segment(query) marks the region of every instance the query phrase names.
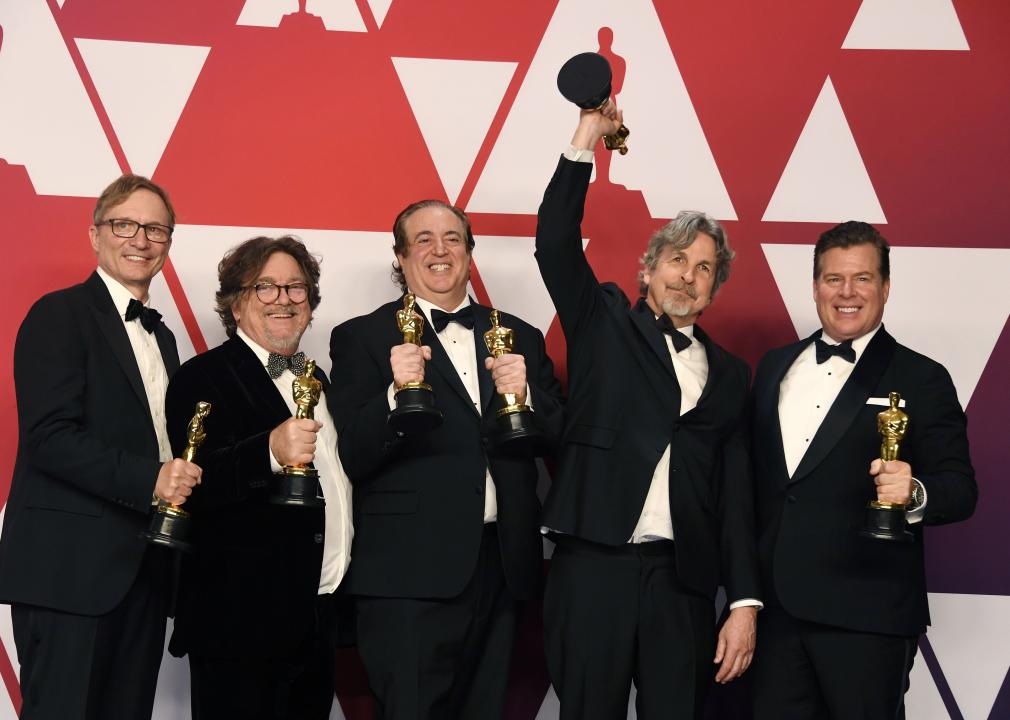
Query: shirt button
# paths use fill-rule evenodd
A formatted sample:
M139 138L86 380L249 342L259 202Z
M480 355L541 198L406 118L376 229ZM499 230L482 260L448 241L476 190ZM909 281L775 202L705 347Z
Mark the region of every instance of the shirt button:
M790 503L794 503L798 501L796 497L792 495L788 495L786 500Z
M315 543L320 544L323 542L324 537L322 533L317 533L314 535L314 539Z

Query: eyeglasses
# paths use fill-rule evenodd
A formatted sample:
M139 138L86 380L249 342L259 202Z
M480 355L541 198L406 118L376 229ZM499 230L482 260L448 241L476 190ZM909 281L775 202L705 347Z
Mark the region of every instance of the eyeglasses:
M144 228L145 236L148 241L161 244L168 242L175 228L155 223L144 224L128 219L110 219L96 224L99 226L108 224L115 236L128 239L136 236L140 228Z
M299 304L305 301L308 296L308 288L307 284L299 282L285 285L276 284L271 282L257 282L248 289L254 289L258 299L265 304L270 304L275 302L279 299L281 289L285 290L290 303Z

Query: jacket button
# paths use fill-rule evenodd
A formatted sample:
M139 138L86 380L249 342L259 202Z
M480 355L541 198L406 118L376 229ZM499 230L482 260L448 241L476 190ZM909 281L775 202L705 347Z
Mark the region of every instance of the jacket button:
M792 495L788 495L786 500L790 503L794 503L798 501L796 497Z
M480 485L475 487L475 493L479 495L483 495L485 491L485 489L484 485Z
M322 533L317 533L314 535L314 539L315 543L319 544L323 543L323 541L324 537Z

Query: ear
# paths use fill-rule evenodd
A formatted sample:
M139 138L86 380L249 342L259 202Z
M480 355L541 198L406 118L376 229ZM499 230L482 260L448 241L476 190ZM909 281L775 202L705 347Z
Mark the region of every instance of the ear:
M812 293L815 305L818 300L818 280L815 278L812 282Z
M890 282L889 278L884 281L882 287L883 298L883 302L886 304L889 296Z
M89 234L91 245L93 249L97 254L98 250L98 228L94 225L89 226Z

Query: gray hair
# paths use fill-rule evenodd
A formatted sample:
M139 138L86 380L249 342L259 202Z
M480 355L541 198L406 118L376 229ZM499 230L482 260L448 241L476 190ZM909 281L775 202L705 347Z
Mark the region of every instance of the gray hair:
M640 259L641 268L638 274L639 290L643 296L647 294L648 286L644 280L644 272L655 270L660 256L665 249L669 247L675 250L682 250L692 245L699 233L703 233L711 237L716 245L716 257L717 263L712 291L713 298L720 286L728 279L732 262L736 254L730 247L726 233L721 224L715 219L704 213L696 211L680 211L676 217L657 231L649 241L646 251Z

